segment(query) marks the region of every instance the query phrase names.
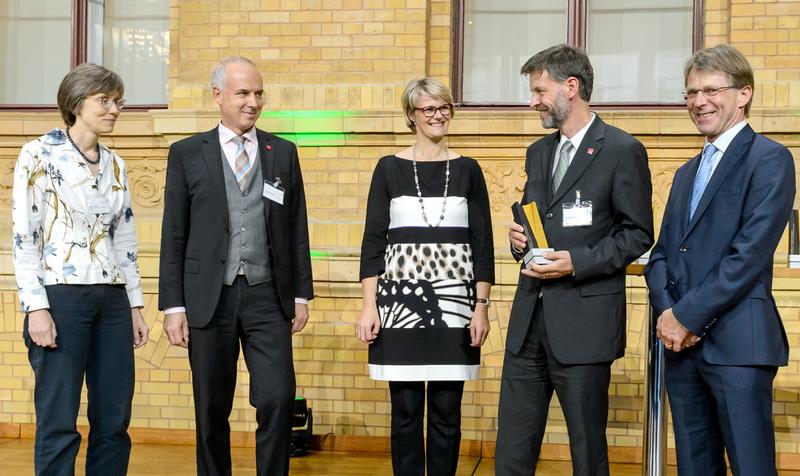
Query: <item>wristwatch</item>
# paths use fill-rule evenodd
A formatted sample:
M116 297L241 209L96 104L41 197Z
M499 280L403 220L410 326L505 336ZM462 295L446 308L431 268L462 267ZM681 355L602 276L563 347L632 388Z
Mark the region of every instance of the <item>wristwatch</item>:
M476 298L477 303L482 304L486 306L486 308L490 308L491 306L491 300L488 298Z

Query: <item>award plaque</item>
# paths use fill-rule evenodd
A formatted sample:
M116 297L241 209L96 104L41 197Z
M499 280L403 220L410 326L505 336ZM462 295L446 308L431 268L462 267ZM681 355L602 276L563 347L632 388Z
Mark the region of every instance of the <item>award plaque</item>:
M526 268L532 263L539 264L546 264L552 262L541 255L545 252L552 252L554 249L549 247L537 206L534 201L522 206L519 202L515 202L512 206L512 211L515 222L519 224L523 227L523 232L527 240L526 246L523 252L523 262Z

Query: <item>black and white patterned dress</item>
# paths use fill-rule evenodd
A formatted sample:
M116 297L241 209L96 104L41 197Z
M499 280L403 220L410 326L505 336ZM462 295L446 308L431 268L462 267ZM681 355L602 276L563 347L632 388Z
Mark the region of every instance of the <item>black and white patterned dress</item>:
M379 161L374 172L368 199L366 221L361 253L360 279L378 276L377 305L382 329L369 350L369 368L372 379L397 381L477 380L480 360L480 348L470 346L469 326L476 303L476 281L494 282L494 264L491 220L487 190L480 166L474 159L463 157L450 160L450 180L444 218L438 227L429 227L424 221L415 185L412 161L387 155ZM446 161L417 162L419 182L429 223L436 225L441 214L445 181Z

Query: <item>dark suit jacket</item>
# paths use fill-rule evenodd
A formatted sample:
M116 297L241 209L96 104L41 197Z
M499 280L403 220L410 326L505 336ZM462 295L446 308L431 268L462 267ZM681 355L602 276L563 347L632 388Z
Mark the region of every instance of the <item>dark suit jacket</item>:
M726 365L787 365L788 341L772 295L773 254L788 221L795 195L795 174L792 156L786 147L757 134L747 125L733 140L717 166L690 223L688 219L691 194L700 159L699 155L677 170L673 183L658 241L652 252L646 274L652 306L657 316L670 307L681 323L694 334L703 337L703 357L708 363Z
M185 306L190 327L203 327L208 324L216 308L221 291L229 240L229 220L223 170L228 165L222 155L217 128L174 143L169 149L161 243L159 287L159 309ZM284 313L290 320L294 315L294 301L295 297L313 299L313 292L305 196L297 149L293 143L257 129L258 144L264 180L271 181L279 177L285 193L283 206L264 197L265 220L272 252L273 279L276 284Z
M563 364L577 364L609 362L624 355L626 327L625 267L644 253L653 244L653 232L651 199L652 189L646 151L642 144L624 131L606 124L598 116L587 132L558 189L551 194L551 181L554 156L560 135L556 132L534 143L528 148L525 168L528 176L522 203L536 201L550 247L570 252L575 275L553 280L539 280L521 275L511 311L506 348L515 354L520 350L541 289L546 331L553 354ZM562 223L562 203L575 201L576 191L580 191L582 200L592 200L592 222L590 226L563 228Z

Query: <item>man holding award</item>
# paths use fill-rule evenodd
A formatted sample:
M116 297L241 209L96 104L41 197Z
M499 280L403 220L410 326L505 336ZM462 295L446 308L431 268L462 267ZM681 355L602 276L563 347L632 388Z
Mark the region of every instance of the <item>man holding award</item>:
M528 177L521 203L514 213L517 221L508 230L513 255L523 263L509 322L500 397L496 461L497 476L529 475L535 472L553 390L557 394L567 423L574 475L609 475L606 434L611 363L624 354L626 326L625 267L650 248L653 242L650 175L644 146L630 135L605 123L589 109L594 74L586 53L569 45L557 45L538 53L526 62L520 73L529 77L532 92L531 107L539 112L543 127L558 130L528 147L525 168Z

